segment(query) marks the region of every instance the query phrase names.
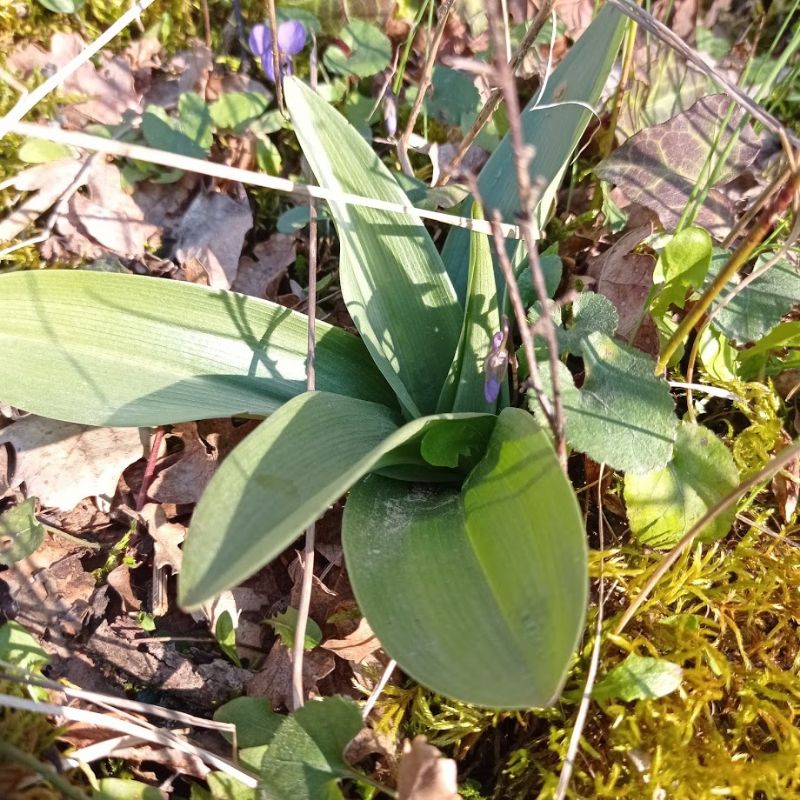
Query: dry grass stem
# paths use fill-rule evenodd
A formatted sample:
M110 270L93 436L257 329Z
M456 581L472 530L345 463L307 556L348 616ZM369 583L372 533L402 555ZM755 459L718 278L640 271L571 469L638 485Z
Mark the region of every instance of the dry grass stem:
M0 140L12 131L13 126L18 123L48 94L59 87L65 80L96 54L117 35L139 17L142 12L154 2L154 0L136 0L130 9L126 12L94 41L49 78L29 93L22 96L4 118L0 119Z
M322 187L298 183L257 172L159 150L152 148L49 126L18 122L9 127L9 132L24 136L52 141L123 158L129 158L163 166L268 189L309 199L329 200L386 211L405 214L414 218L421 218L460 228L491 234L493 228L484 220L474 220L445 213L417 208L411 204L400 204L332 190ZM500 223L501 236L516 239L522 238L520 228L514 224Z
M447 21L455 0L445 0L439 12L439 19L427 55L419 83L417 94L404 130L397 140L397 152L401 167L407 176L414 177L414 171L408 157L408 152L409 141L412 134L426 95L431 83L436 57L440 48Z
M271 54L273 65L275 80L275 93L277 106L282 114L286 117L286 111L284 102L279 48L278 41L278 25L275 4L275 0L267 0L267 11L270 27L272 32L271 43Z

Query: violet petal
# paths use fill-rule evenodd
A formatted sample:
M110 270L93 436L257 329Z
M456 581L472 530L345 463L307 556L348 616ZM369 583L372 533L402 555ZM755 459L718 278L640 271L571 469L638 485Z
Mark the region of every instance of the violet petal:
M265 75L270 82L275 82L274 64L271 50L261 55L260 59Z
M497 378L493 376L486 379L484 387L484 396L487 403L494 403L497 399L500 393L501 383Z
M279 24L277 36L279 48L281 52L287 55L295 55L302 51L305 45L306 39L306 31L304 25L297 20L289 20Z
M270 27L263 24L256 24L251 30L248 43L250 48L254 55L258 56L262 56L271 50L272 34Z

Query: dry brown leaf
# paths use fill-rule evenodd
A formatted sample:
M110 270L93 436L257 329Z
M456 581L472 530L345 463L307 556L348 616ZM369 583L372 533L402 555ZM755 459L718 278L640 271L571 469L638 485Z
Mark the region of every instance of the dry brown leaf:
M145 522L148 532L154 543L154 567L157 571L169 566L173 574L179 574L183 555L180 546L185 538L186 526L176 523L169 522L161 506L155 503L148 503L141 510L141 516Z
M362 618L356 630L342 639L329 639L321 643L321 647L332 652L341 658L358 664L381 648L381 644L367 622L366 618Z
M292 695L292 663L290 651L277 640L269 653L262 669L252 677L247 686L247 696L267 697L275 709L282 707L290 708ZM318 650L304 653L303 666L303 683L306 699L320 695L318 682L332 672L335 667L335 659L331 654Z
M262 299L275 299L279 286L287 273L287 269L296 259L296 244L294 236L276 233L266 241L258 244L254 249L254 259L243 257L240 262L237 276L231 288L235 291Z
M191 259L198 261L208 275L208 284L213 287L229 289L235 278L245 237L253 224L252 213L246 197L239 201L218 192L198 194L172 233L176 241L175 256L182 266Z
M443 758L438 749L428 743L424 736L416 736L412 743L404 742L404 753L400 761L398 776L398 800L458 800L459 796L457 789L457 769L455 760Z
M16 421L0 431L0 443L10 443L14 448L16 456L16 467L12 485L17 486L24 481L29 495L38 497L42 505L69 510L87 496L113 497L121 473L128 465L142 457L145 451L145 442L140 430L135 428L97 428L52 420L31 415Z
M181 95L189 91L196 91L204 96L206 83L213 68L213 55L209 49L198 42L192 49L178 52L165 65L164 70L169 78L154 82L146 93L145 104L151 103L167 107L176 105Z
M173 426L170 436L179 437L183 443L183 450L168 455L159 461L159 470L148 491L148 496L161 503L190 504L198 501L218 464L256 425L252 424L233 425L230 420L210 420L199 423L186 423Z
M556 0L554 6L557 16L564 24L567 36L574 41L584 32L594 17L594 0Z
M28 196L9 213L0 223L0 243L14 239L54 205L76 179L83 165L82 161L71 159L63 159L32 167L18 174L13 180L13 186L19 191L29 192Z
M101 160L93 164L88 179L88 197L77 193L70 199L70 208L80 227L95 241L111 252L129 258L144 256L146 244L158 233L158 227L144 220L144 213L131 196L122 190L119 169L114 165Z
M115 568L107 575L106 582L120 597L123 602L123 607L125 612L133 612L140 611L142 607L142 603L134 594L131 584L131 577L129 565L122 563Z
M62 94L84 96L90 99L71 106L64 110L64 119L80 128L87 121L114 124L120 123L126 110L141 111L141 103L135 89L133 74L124 59L101 54L99 69L90 61L86 62L64 80L61 88ZM10 66L24 76L36 68L51 72L62 67L84 50L86 44L78 34L58 32L53 35L49 53L37 48L26 47L15 52L9 59Z

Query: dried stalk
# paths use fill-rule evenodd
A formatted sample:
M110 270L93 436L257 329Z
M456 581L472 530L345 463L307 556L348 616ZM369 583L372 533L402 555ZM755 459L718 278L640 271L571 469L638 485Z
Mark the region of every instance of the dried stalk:
M275 0L267 0L267 8L269 23L272 32L271 43L271 51L275 80L275 84L276 102L281 113L285 116L286 113L283 94L282 77L280 66L280 55L278 43L278 28L276 11L275 6Z

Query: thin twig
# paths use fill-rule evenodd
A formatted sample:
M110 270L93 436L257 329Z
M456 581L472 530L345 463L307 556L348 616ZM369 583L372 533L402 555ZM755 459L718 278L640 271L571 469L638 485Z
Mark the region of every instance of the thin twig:
M211 767L225 772L251 788L256 788L258 784L257 778L228 761L207 750L196 746L165 730L133 723L107 714L102 714L77 708L33 701L9 695L0 695L0 707L12 708L50 716L56 716L94 726L100 729L115 730L195 756Z
M75 147L141 161L245 184L262 187L308 199L312 198L372 208L427 219L460 228L491 234L493 230L486 220L474 220L445 213L417 208L411 204L397 203L341 192L323 187L293 182L289 180L226 165L143 146L43 125L19 122L12 125L8 131L21 135L71 145ZM521 239L521 229L515 224L501 223L501 233L505 238Z
M608 0L608 2L680 54L683 58L691 63L702 73L713 79L731 97L769 130L778 136L783 132L794 147L800 147L800 138L789 130L731 81L704 61L700 55L687 45L668 28L631 0Z
M82 51L49 78L29 93L21 97L15 105L0 121L0 140L12 131L13 126L21 121L29 111L33 109L45 96L62 85L65 80L96 54L109 42L136 19L155 0L138 0L123 15L93 42L85 47Z
M205 42L206 45L210 50L212 46L211 25L208 0L201 0L201 4L203 17Z
M531 222L534 207L529 165L532 154L523 137L521 119L521 112L514 75L507 61L502 58L503 34L497 22L501 14L499 0L491 0L486 6L493 43L497 82L506 103L514 162L517 191L520 203L520 225L526 245L533 286L542 311L543 327L542 335L547 345L549 365L551 374L552 404L551 426L553 430L556 451L562 467L566 471L567 455L564 433L564 414L558 376L559 352L554 325L550 312L550 303Z
M554 421L553 408L549 398L543 388L536 358L531 327L527 319L523 302L510 260L506 251L504 241L499 235L494 235L493 241L497 258L507 286L510 300L522 341L529 367L529 377L530 383L548 425L554 430ZM494 217L490 220L491 224L495 224L500 212L494 211Z
M704 514L663 558L637 597L633 600L624 613L614 631L615 635L619 635L644 603L657 584L678 559L683 552L707 526L718 516L736 503L742 495L769 479L776 473L800 454L800 441L796 439L793 444L777 453L760 471L742 483Z
M303 571L300 595L297 612L296 630L292 653L292 711L296 710L304 705L303 670L305 635L309 616L314 573L315 551L315 521L306 528L302 566ZM308 333L306 373L307 392L315 392L315 361L317 282L317 212L314 199L309 199L308 283L307 300ZM314 38L311 59L311 89L317 90L317 71L316 38Z
M463 160L468 150L488 122L493 116L502 101L502 91L496 87L492 91L477 116L470 129L459 144L457 152L442 171L436 183L437 187L446 185ZM516 73L528 51L533 45L541 30L549 17L554 0L546 0L538 11L509 64L512 72Z
M419 83L417 95L414 101L406 126L397 141L397 152L401 167L405 175L413 177L414 172L407 153L409 141L412 134L426 95L431 83L434 66L445 30L447 20L455 0L446 0L439 11L439 18L427 56Z
M377 685L375 686L362 711L362 719L366 720L371 712L377 700L385 688L398 663L393 659L391 659L384 670L382 675Z
M267 9L270 27L272 32L271 43L271 51L275 80L275 84L276 102L282 115L286 115L283 93L279 46L278 41L278 28L276 11L275 6L275 0L267 0Z
M603 612L605 600L604 573L604 562L601 557L598 592L597 615L593 648L584 688L574 726L553 800L563 800L566 796L573 771L582 732L585 726L593 689L598 671L602 638ZM602 499L602 486L605 464L601 463L597 485L598 531L600 552L604 553L604 523Z

